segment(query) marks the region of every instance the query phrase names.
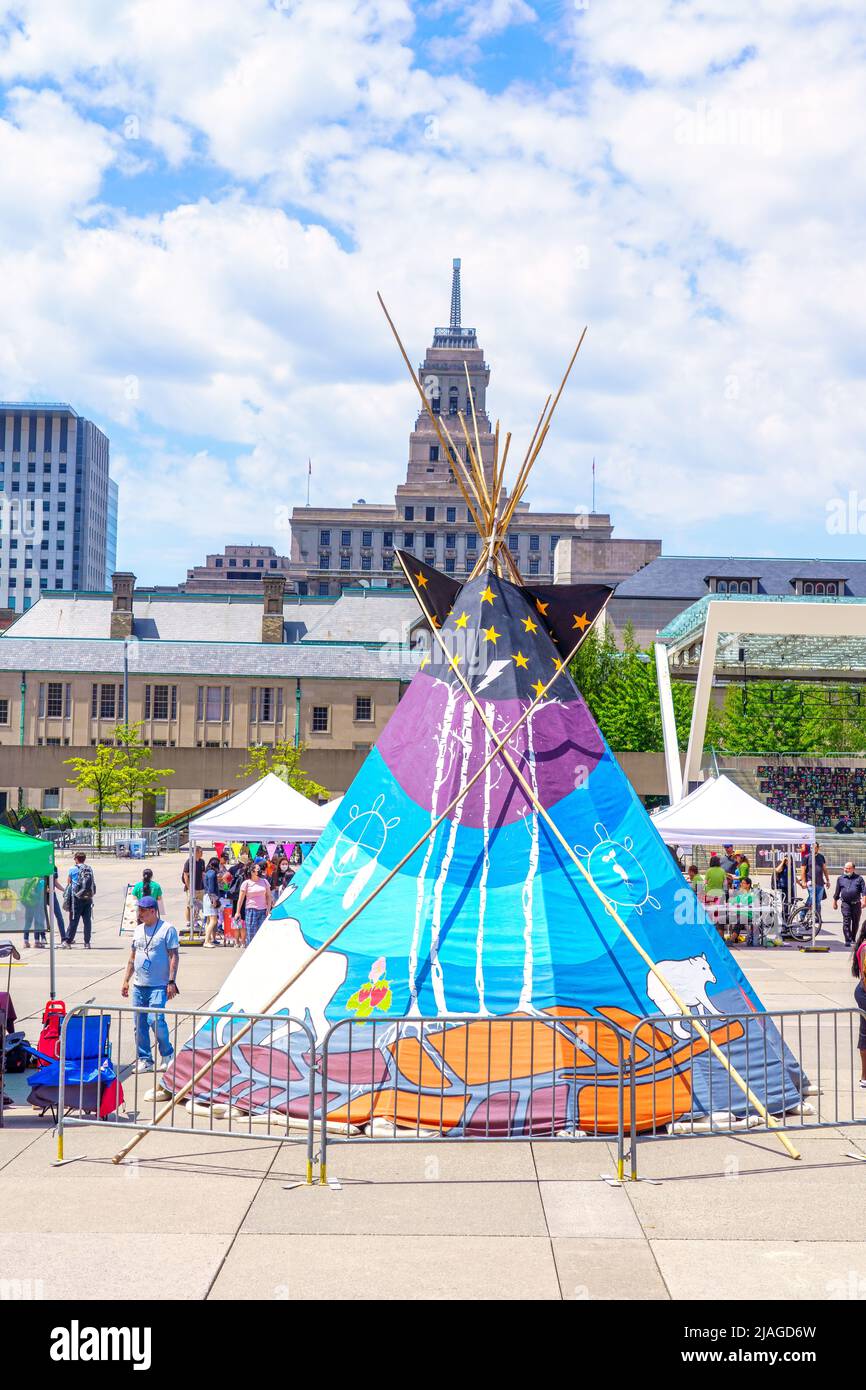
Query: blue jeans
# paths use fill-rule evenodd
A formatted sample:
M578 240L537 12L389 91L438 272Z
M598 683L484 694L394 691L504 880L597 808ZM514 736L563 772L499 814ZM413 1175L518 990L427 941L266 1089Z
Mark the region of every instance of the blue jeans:
M815 917L817 925L822 923L821 910L821 903L826 895L826 891L822 883L817 888L817 893L813 894L813 891L810 885L807 894L807 905L815 899ZM805 906L798 915L801 919L805 917L806 909Z
M258 930L268 915L264 909L245 908L244 919L246 927L247 939L247 944L250 944Z
M135 1015L135 1034L138 1058L148 1061L152 1060L150 1031L155 1032L161 1058L169 1059L173 1054L167 1021L164 1015L142 1012ZM132 985L132 1003L141 1010L164 1008L166 1003L166 986L148 986Z

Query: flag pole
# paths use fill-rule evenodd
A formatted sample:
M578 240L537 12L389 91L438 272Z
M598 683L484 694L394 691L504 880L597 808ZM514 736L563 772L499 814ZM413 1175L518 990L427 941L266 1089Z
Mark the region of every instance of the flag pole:
M690 1015L690 1010L675 988L663 974L617 912L615 906L604 894L543 805L509 753L505 743L500 743L501 756L518 782L527 798L543 819L563 849L599 899L629 942L674 1000L683 1015ZM800 1156L780 1125L754 1093L712 1037L696 1017L692 1016L694 1027L735 1083L762 1117L769 1128L774 1130L791 1157L797 1160ZM449 652L440 631L431 622L431 628L459 682L470 699L489 734L495 738L493 727L470 685ZM406 576L425 615L429 617L423 599L407 568L403 565ZM573 658L575 647L564 665ZM543 698L540 694L534 703Z

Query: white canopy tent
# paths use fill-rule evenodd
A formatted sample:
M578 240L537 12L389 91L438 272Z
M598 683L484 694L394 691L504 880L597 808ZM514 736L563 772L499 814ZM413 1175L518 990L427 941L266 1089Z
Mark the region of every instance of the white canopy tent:
M337 799L320 807L272 773L268 773L259 781L245 788L229 799L210 808L189 825L190 846L242 840L313 842L318 839L337 804Z
M814 845L816 836L815 827L785 815L753 797L724 775L714 778L709 778L683 799L668 807L653 813L653 823L666 844L693 845L717 845L761 842L782 846L805 843Z
M196 845L238 842L312 843L317 841L342 798L338 797L322 806L316 804L271 772L225 801L210 808L189 825L189 870L190 924L193 920L192 907L195 880L194 863Z
M811 883L815 885L815 854L816 832L814 826L785 815L753 797L724 775L706 780L687 796L668 807L653 813L652 820L665 843L678 846L752 844L763 843L784 848L790 857L793 845L806 844L811 846ZM815 950L815 916L813 912L811 949ZM789 867L789 884L794 882L793 861ZM771 879L775 885L775 871Z

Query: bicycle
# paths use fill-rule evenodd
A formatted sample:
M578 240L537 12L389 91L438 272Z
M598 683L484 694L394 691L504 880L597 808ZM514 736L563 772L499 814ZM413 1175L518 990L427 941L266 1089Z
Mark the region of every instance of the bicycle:
M797 897L793 900L786 914L782 931L782 936L786 935L797 941L811 940L814 915L814 905L810 891L805 900ZM821 924L817 923L816 934L821 931Z

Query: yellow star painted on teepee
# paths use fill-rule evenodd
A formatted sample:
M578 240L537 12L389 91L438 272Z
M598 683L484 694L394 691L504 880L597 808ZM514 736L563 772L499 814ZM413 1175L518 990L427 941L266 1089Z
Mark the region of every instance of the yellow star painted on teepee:
M422 669L430 663L430 655L425 655L421 660L419 669Z
M528 616L522 620L524 627L527 632L537 632L537 625L531 617L532 616Z
M543 616L546 615L549 605L549 601L543 602L537 599L536 604L537 611Z
M428 579L420 571L415 577L416 581L421 588L425 587L428 583Z
M431 620L434 627L437 628L441 627L441 622L437 615L433 614Z
M468 620L468 615L464 610L456 621L455 626L458 628L466 628Z
M531 687L535 693L536 697L540 697L546 687L540 679Z
M495 644L498 638L501 634L496 631L495 626L491 625L488 629L483 629L484 635L487 641L491 641Z
M481 596L481 601L493 603L496 597L488 584L488 585L482 593Z
M589 621L586 612L580 615L573 614L574 620L573 629L579 629L582 633L589 625Z
M524 668L528 667L528 659L519 651L514 657L515 664L519 667Z
M562 662L558 657L554 657L553 659L556 669L559 670L562 668Z
M453 655L451 659L451 665L456 669L462 659L460 653Z

